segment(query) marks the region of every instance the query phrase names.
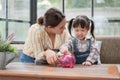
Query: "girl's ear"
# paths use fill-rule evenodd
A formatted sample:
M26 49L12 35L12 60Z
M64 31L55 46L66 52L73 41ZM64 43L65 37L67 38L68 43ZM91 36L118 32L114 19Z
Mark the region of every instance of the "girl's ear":
M90 31L91 28L85 28L89 31Z

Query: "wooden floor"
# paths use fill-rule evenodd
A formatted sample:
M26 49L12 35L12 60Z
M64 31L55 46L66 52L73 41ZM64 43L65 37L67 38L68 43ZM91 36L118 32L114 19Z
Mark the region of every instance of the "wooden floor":
M60 66L55 67L47 65L36 65L32 63L26 63L14 62L7 65L6 70L0 70L0 80L120 80L120 65L116 64L105 64L89 66L75 65L75 67L73 68L63 68Z

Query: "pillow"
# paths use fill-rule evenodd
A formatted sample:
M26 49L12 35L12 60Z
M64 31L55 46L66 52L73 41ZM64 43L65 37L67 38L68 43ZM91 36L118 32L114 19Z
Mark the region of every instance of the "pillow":
M98 51L100 52L102 43L102 41L96 41L96 43L98 47Z
M102 47L102 41L96 41L96 43L99 54L100 55L101 45ZM100 56L99 56L98 60L98 64L101 64Z

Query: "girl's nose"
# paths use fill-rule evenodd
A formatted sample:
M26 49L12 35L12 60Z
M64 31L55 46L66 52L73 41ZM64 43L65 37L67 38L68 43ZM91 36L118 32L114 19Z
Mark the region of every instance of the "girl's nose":
M81 33L82 32L78 32L79 36Z

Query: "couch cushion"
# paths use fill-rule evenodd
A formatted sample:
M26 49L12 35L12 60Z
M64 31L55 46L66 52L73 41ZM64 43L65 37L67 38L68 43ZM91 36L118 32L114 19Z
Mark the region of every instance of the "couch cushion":
M100 54L101 62L104 63L116 64L120 64L120 37L98 37L95 39L102 41L102 45L101 49L100 53L101 52Z

